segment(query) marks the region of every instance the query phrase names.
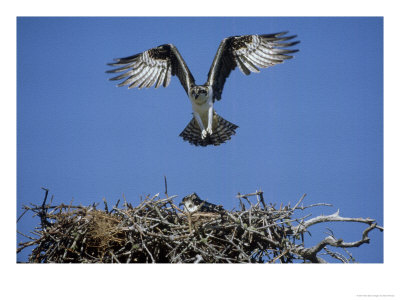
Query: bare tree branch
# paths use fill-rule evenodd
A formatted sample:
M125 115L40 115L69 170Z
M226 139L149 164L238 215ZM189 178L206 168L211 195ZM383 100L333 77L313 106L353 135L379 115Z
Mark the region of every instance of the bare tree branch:
M33 248L28 261L32 263L89 263L242 263L291 263L296 262L327 263L329 259L344 263L353 262L354 258L344 249L356 247L369 243L370 239L368 235L373 229L383 230L373 219L340 217L339 212L326 216L322 215L307 220L310 214L294 218L294 212L317 206L327 206L331 204L321 203L304 206L305 193L294 206L281 204L278 210L275 204L266 205L261 189L253 193L236 195L240 203L240 210L216 212L184 212L172 202L177 196L168 196L165 177L165 198L160 198L159 194L144 197L138 205L134 206L123 197L124 204L122 208L118 208L118 202L110 211L107 201L103 199L105 209L100 211L95 203L89 206L46 203L49 191L45 189L45 197L40 205L23 206L24 211L18 220L29 210L39 218L40 225L31 232L36 237L17 232L28 241L18 243L17 254L27 248ZM363 223L369 225L361 234L360 240L350 242L335 238L331 229L325 238L311 247L305 248L304 240L314 224L336 222ZM243 204L242 199L246 201L247 205ZM327 247L334 247L334 251Z

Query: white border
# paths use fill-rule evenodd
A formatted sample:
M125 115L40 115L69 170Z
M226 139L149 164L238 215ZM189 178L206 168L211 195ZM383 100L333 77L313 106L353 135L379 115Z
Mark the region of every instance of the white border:
M49 298L104 299L120 298L124 296L154 298L197 298L250 299L277 296L284 300L294 296L300 299L363 299L359 295L395 295L394 299L400 297L400 292L396 278L398 273L398 239L395 232L396 213L398 209L398 178L399 162L397 158L400 151L397 141L399 137L398 108L399 97L395 84L399 82L398 46L396 42L398 33L398 9L394 1L301 1L214 1L204 0L195 2L187 1L143 1L138 3L134 1L37 1L15 1L3 6L1 14L1 55L3 64L2 73L2 86L7 91L2 93L1 126L1 137L6 148L1 155L3 193L1 226L3 230L1 252L3 260L1 286L3 295L9 294L11 298L45 299ZM257 266L249 265L239 266L205 265L201 266L179 265L158 265L154 266L136 265L124 266L98 265L16 265L15 260L15 231L10 224L15 224L15 213L16 185L16 101L16 16L157 16L161 15L182 16L257 16L258 11L271 12L270 16L384 16L385 38L385 100L384 104L385 154L385 264L341 265L318 266L314 265L267 265Z

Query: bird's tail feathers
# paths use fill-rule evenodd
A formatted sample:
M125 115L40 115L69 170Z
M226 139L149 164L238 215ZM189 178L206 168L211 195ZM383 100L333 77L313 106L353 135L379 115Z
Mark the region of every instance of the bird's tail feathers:
M180 135L183 139L196 146L219 145L231 139L231 136L235 134L235 130L239 127L238 126L224 119L220 116L214 112L213 123L213 133L210 135L209 133L203 140L201 130L195 118L192 118Z

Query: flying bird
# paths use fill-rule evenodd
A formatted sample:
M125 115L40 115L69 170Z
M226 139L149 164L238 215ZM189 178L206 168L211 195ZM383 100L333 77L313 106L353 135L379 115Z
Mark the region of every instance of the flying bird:
M223 207L220 205L216 205L212 203L200 199L200 197L195 193L193 193L183 198L182 202L178 205L184 207L184 211L188 213L201 212L220 212L224 211Z
M219 145L230 139L235 133L238 126L224 119L214 111L214 102L221 99L223 89L226 79L237 66L243 74L248 75L252 72L258 73L260 68L265 68L279 64L293 57L289 54L299 51L295 49L284 49L300 43L297 41L291 41L296 35L287 36L288 31L270 34L233 36L223 39L218 49L208 73L208 78L205 84L196 86L194 78L178 50L173 44L164 44L140 53L127 57L117 59L107 65L118 68L107 71L107 73L123 73L109 80L124 80L116 86L128 86L128 88L148 88L154 85L156 89L161 86L168 87L172 76L177 76L186 92L192 105L193 117L189 123L180 135L183 139L196 146Z

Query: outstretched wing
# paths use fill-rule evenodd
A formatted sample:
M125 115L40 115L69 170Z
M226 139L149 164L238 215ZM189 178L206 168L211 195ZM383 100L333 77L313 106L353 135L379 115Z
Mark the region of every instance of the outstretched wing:
M158 88L161 84L165 87L169 86L171 76L177 75L187 94L191 85L194 85L194 79L184 60L183 59L175 46L171 44L164 44L135 55L123 58L115 59L116 62L107 64L111 66L118 66L118 68L107 71L107 73L116 73L125 72L109 80L119 80L127 78L117 86L123 86L128 85L128 88L138 87L140 89L144 87L149 88L155 84L155 88Z
M226 79L233 70L238 66L241 71L247 76L252 72L259 72L258 68L266 68L281 63L285 60L294 57L286 54L297 52L299 50L285 49L281 48L289 47L299 43L299 41L289 42L283 42L293 39L297 35L289 36L283 36L288 32L280 32L280 33L257 35L252 35L234 36L226 38L222 41L217 51L216 55L209 71L207 84L212 86L214 99L220 100L222 92Z

